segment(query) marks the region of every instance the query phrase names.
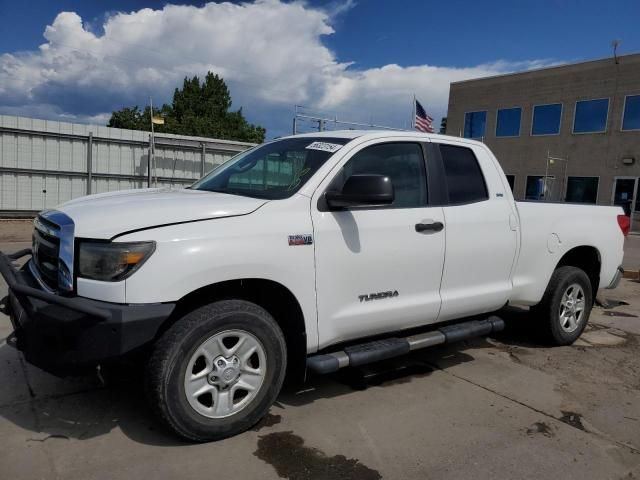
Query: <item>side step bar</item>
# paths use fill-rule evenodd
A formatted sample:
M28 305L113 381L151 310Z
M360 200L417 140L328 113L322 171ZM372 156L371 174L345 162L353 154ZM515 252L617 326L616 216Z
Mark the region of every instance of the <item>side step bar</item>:
M348 366L360 366L406 354L411 351L442 344L448 344L501 331L505 328L504 320L496 316L491 316L483 320L474 320L442 327L434 331L414 335L402 338L389 338L347 347L340 351L312 356L307 359L307 367L312 371L319 374L331 373Z

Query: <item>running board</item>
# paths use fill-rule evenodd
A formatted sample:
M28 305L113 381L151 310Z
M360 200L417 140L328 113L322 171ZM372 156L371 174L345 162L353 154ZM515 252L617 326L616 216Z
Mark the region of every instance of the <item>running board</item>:
M372 341L367 343L347 347L340 351L312 356L307 359L307 367L312 371L319 374L331 373L348 366L360 366L403 355L415 350L442 344L447 344L502 331L505 325L503 320L496 316L491 316L483 320L476 320L444 326L436 330L401 338L390 338Z

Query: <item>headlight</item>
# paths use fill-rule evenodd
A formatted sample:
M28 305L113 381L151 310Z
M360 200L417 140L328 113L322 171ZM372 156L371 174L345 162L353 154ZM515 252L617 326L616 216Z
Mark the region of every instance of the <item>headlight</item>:
M151 255L155 249L155 242L145 242L115 243L82 241L79 248L78 271L80 277L103 281L119 281L131 276Z

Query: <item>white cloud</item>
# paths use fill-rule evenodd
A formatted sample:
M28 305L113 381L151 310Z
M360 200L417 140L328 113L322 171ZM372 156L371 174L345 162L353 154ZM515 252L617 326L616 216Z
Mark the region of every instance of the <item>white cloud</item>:
M363 70L338 60L333 52L323 44L323 37L335 33L332 24L337 16L354 7L354 1L334 2L325 9L313 8L301 2L283 3L278 0L256 0L253 4L209 3L201 7L168 5L160 10L144 9L129 13L115 13L106 18L101 34L95 34L75 12L61 12L44 31L45 42L37 51L0 55L0 112L39 112L45 116L84 120L107 118L110 111L132 103L144 104L150 94L157 100L168 101L174 89L186 75L203 75L209 69L221 74L231 87L235 106L244 106L251 120L262 120L277 135L290 121L290 113L294 104L347 112L344 116L360 120L372 118L379 123L394 123L400 126L410 113L410 99L414 92L435 116L445 113L449 85L452 81L541 66L549 62L541 61L511 63L498 61L492 64L460 68L424 65L407 67L389 65Z

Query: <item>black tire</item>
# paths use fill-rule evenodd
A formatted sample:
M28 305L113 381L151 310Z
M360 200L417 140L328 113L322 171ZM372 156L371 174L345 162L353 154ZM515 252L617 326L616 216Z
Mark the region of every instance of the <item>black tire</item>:
M252 427L265 415L279 394L285 376L287 359L284 335L272 316L258 305L242 300L223 300L201 307L184 316L162 335L155 345L147 364L146 381L147 395L151 406L160 420L178 435L188 440L200 442L217 440L238 434ZM198 347L215 334L232 329L245 331L256 337L262 345L266 355L266 373L255 397L242 410L224 418L209 418L196 411L189 403L185 392L184 381L189 361Z
M570 345L579 338L588 322L593 303L593 293L590 279L584 271L578 268L570 266L564 266L556 269L552 275L541 302L530 310L533 315L545 340L556 346ZM575 330L569 332L562 327L562 321L560 315L562 298L567 289L574 284L580 285L584 294L584 307L583 314Z

